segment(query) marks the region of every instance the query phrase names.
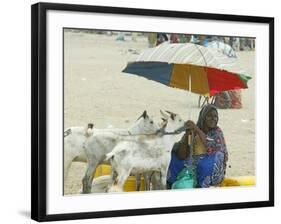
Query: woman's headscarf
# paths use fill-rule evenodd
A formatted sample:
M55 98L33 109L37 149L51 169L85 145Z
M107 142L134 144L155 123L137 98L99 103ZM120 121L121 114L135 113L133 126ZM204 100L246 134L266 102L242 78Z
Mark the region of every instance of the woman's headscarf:
M199 114L198 120L197 122L197 126L202 130L204 123L206 119L206 115L212 110L215 110L217 113L217 111L216 107L212 104L208 104L204 106L201 110Z

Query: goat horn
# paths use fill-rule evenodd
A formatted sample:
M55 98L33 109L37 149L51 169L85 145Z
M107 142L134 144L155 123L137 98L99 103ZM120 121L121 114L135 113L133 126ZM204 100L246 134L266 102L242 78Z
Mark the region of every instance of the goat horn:
M168 119L168 115L161 110L160 111L161 115L166 119Z
M175 113L165 110L166 112L172 115L177 115Z

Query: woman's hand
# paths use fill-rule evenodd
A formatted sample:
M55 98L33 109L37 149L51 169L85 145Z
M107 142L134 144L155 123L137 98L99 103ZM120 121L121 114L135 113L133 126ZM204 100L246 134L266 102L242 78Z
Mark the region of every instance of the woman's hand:
M196 131L196 127L197 127L193 121L189 120L185 123L186 130L188 131L192 131L192 132Z
M199 137L204 145L206 146L206 134L198 127L197 126L193 121L189 120L186 123L185 121L186 132L186 136L187 136L192 132L199 136Z

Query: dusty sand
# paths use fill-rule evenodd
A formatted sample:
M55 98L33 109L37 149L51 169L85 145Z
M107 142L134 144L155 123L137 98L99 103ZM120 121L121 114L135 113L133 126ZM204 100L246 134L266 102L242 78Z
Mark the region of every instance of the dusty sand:
M189 119L189 108L191 108L191 119L196 121L200 109L197 107L198 95L194 94L190 94L186 91L168 87L141 77L131 75L127 75L121 72L126 65L129 59L134 57L134 53L142 49L148 48L147 38L142 37L138 37L136 42L132 41L130 36L125 37L126 41L120 42L115 40L116 36L111 36L81 33L65 32L65 51L64 58L65 62L64 79L64 116L65 128L73 126L84 126L91 122L98 128L104 128L110 125L116 127L125 128L130 126L145 109L156 121L160 121L159 109L166 109L178 113L185 119ZM255 53L254 51L251 52L237 52L239 64L253 79L249 81L249 89L242 90L243 109L233 109L219 110L219 126L223 129L229 153L229 158L227 172L227 176L234 176L255 175ZM67 181L65 183L65 194L76 194L81 186L81 181L87 164L74 162L71 167Z

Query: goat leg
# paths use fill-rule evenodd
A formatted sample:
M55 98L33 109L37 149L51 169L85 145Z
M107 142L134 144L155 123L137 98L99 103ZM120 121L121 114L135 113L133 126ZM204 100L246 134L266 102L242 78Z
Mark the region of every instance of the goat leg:
M135 175L136 181L136 191L140 191L141 181L141 174L137 174Z
M87 171L86 171L85 175L82 180L83 190L83 194L90 193L91 193L92 183L94 176L93 174L95 173L97 163L94 161L90 160L88 163Z

